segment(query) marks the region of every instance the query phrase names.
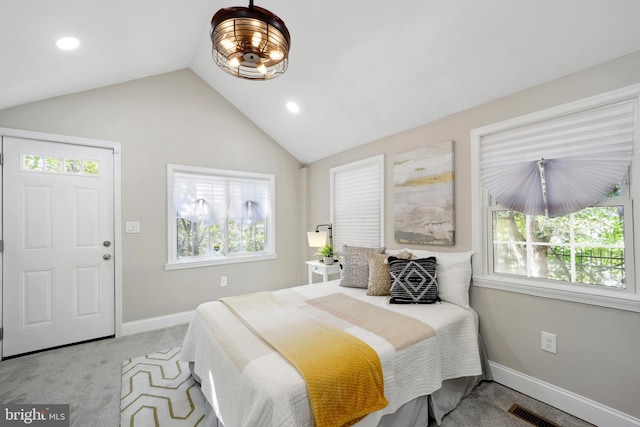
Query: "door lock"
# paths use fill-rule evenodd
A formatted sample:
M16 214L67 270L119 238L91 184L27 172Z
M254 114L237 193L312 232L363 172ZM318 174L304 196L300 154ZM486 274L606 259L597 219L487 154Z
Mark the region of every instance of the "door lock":
M104 247L109 247L111 246L111 242L109 241L104 241L103 244Z

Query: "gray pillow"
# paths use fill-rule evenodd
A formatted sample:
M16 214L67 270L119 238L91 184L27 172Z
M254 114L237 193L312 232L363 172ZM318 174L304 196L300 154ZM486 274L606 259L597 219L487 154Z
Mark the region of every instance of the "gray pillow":
M368 287L369 273L368 260L367 253L384 253L386 247L374 248L359 247L344 245L343 248L342 253L344 257L344 264L340 286L347 287L362 288L366 289Z

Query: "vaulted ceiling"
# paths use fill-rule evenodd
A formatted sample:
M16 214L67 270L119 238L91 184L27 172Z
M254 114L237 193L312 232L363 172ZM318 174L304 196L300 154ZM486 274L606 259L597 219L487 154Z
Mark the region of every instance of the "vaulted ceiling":
M218 69L212 60L209 30L211 17L219 8L249 4L223 0L0 0L0 109L55 96L77 92L188 67L303 163L308 163L343 150L388 136L633 52L640 51L640 0L440 0L350 1L256 0L255 5L268 9L284 20L293 38L288 71L272 81L248 81L235 78ZM54 45L55 39L71 34L82 41L77 51L61 52ZM301 111L293 116L285 106L288 101L298 102Z

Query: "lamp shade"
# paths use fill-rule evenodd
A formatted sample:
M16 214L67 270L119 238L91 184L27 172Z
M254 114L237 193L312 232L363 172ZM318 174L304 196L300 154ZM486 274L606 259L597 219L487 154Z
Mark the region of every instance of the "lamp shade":
M237 77L254 80L265 80L277 77L285 72L288 66L288 57L290 46L290 37L289 32L283 21L270 11L253 5L251 0L249 7L234 7L221 9L212 17L211 28L212 54L217 65L228 73Z
M307 233L308 239L309 247L315 247L319 248L324 246L327 241L327 231L312 231Z

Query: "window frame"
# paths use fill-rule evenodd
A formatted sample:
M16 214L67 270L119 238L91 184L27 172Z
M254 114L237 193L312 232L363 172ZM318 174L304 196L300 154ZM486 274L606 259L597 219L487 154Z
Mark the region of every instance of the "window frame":
M633 209L633 200L640 200L640 172L639 109L636 103L634 131L634 150L628 177L628 197L618 201L625 206L625 273L627 288L623 289L584 285L558 281L492 273L493 249L491 213L493 209L491 197L483 185L480 170L481 140L483 136L541 121L550 120L566 115L605 105L627 100L640 101L640 83L630 86L537 112L518 117L472 130L470 137L472 159L471 164L472 202L472 244L474 252L473 273L473 282L474 286L513 292L542 297L638 312L640 312L640 287L635 285L635 278L640 270L640 263L634 253L634 247L640 247L640 227L633 226L640 223L640 209Z
M271 174L237 171L193 166L173 164L167 164L167 261L165 265L165 270L170 270L249 262L277 259L276 246L275 219L275 175ZM258 253L245 253L211 257L205 256L194 258L186 258L178 259L177 254L177 230L176 223L177 219L173 201L174 189L174 181L175 173L198 175L208 175L233 179L241 179L260 180L266 182L269 187L270 214L266 226L266 243L265 250Z

